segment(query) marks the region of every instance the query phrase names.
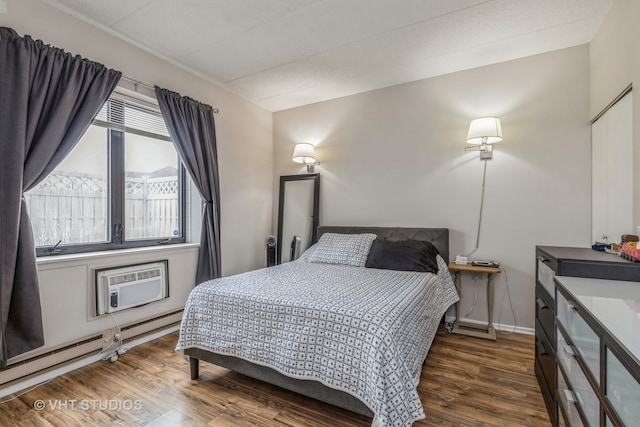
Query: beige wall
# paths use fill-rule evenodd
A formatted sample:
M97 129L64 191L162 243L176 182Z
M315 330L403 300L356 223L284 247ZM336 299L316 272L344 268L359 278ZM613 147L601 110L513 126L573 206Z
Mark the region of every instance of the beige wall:
M8 14L0 14L0 26L12 27L21 35L29 34L34 38L122 71L123 75L150 85L159 85L216 107L221 111L215 116L220 170L222 269L225 276L265 266L264 240L267 234L271 234L273 165L272 160L272 113L199 77L36 0L7 0ZM182 249L168 248L161 251L137 251L133 254L106 253L94 258L41 263L39 267L45 329L45 348L63 344L112 327L114 322L109 318L97 319L91 317L92 291L92 270L100 266L111 266L158 259L169 259L171 291L169 299L133 310L126 310L116 315L122 326L163 313L182 308L190 289L194 286L197 249L186 247ZM195 212L193 217L199 218L200 205L197 195L191 204ZM189 226L199 239L199 220Z
M496 279L496 308L493 319L505 325L514 325L505 291L507 278L518 326L528 328L534 327L534 249L536 244L588 246L590 237L590 171L589 72L588 46L571 48L274 113L274 189L280 175L302 173L304 168L290 161L295 142L306 141L316 144L320 163L315 170L321 174L320 225L364 225L446 227L451 229L451 256L470 252L475 246L483 165L477 152L464 152L466 133L471 119L482 115L498 115L502 121L504 141L495 146L494 158L487 165L486 191L480 247L474 257L499 260L508 272ZM478 301L470 319L483 321L487 318L483 278L478 284ZM467 313L473 300L473 278L464 277L462 313Z
M478 160L478 154L462 151L470 118L494 113L502 118L505 140L497 146L493 161L488 162L484 217L478 258L499 260L508 272L497 279L495 320L507 325L513 324L505 291L507 278L519 327L533 328L534 246L540 244L588 246L590 231L590 138L589 119L638 74L640 58L627 40L638 40L638 3L631 0L617 0L591 46L591 66L586 45L279 112L274 115L216 85L35 0L7 0L8 14L0 14L0 24L123 71L123 75L148 84L163 86L221 109L216 118L221 185L223 274L229 275L264 265L264 236L276 231L278 176L305 172L303 167L290 161L294 142L305 141L316 143L321 164L315 169L322 174L320 224L423 226L451 228L451 256L472 251L475 241L483 162ZM67 286L55 267L47 265L42 287L70 294L82 289L87 300L89 282ZM181 290L190 285L195 257L192 251L185 251L176 281ZM478 288L478 302L470 319L486 320L482 283ZM466 277L462 312L467 313L473 299L473 278ZM78 302L77 313L57 326L64 327L88 316ZM45 321L56 327L56 314L47 307ZM80 276L86 276L85 268L72 263ZM85 325L78 329L85 333L93 331Z
M640 80L640 52L637 41L640 40L640 3L636 0L615 0L609 12L599 28L590 45L590 88L591 92L590 107L590 118L594 117L600 112L630 84L637 85ZM640 173L640 167L635 167L634 172L633 216L635 228L640 226ZM640 126L635 125L633 130L634 160L634 165L640 165ZM633 123L640 124L640 96L633 96ZM636 233L637 229L629 230L629 233Z

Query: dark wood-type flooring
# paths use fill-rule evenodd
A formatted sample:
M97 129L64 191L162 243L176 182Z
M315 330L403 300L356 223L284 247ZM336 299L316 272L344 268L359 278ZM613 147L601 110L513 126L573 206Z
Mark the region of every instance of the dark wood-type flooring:
M0 426L223 426L369 426L370 419L281 389L204 362L200 364L200 380L189 380L188 364L174 349L177 337L176 333L132 349L115 363L99 362L59 377L15 399L0 405ZM441 326L423 368L419 391L427 418L416 422L413 426L550 426L533 370L533 337L514 334L498 334L497 342L451 334ZM34 409L38 400L44 402L44 409Z

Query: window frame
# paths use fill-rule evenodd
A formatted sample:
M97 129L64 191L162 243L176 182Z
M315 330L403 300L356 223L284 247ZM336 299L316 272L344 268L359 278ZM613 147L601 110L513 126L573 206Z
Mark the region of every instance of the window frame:
M112 126L107 122L95 118L91 125L107 128L108 181L107 211L107 241L103 242L59 244L59 245L36 246L36 256L41 257L134 248L151 247L183 243L187 242L186 234L187 226L187 177L185 168L176 149L176 154L178 161L178 204L180 236L173 237L126 240L125 220L125 134L130 133L165 141L173 143L170 137L122 126ZM118 91L113 94L130 99L135 99L145 109L151 109L162 117L158 107L149 102L138 100ZM111 101L111 96L107 102Z

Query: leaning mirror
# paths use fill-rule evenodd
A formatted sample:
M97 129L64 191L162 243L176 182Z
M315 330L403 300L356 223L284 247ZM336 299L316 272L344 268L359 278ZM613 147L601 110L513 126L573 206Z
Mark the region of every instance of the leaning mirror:
M305 175L280 176L278 230L278 240L277 263L287 262L295 259L317 240L317 235L319 204L319 174L307 174Z

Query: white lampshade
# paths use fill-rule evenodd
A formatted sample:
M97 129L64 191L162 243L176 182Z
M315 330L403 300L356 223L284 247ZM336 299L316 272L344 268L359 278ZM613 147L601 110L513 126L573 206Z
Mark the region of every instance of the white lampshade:
M478 118L471 121L467 138L467 143L472 145L491 144L502 141L502 132L500 119L497 117L481 117L483 118Z
M306 164L313 164L316 162L315 155L315 150L313 145L309 143L299 143L295 146L292 159L294 162Z

